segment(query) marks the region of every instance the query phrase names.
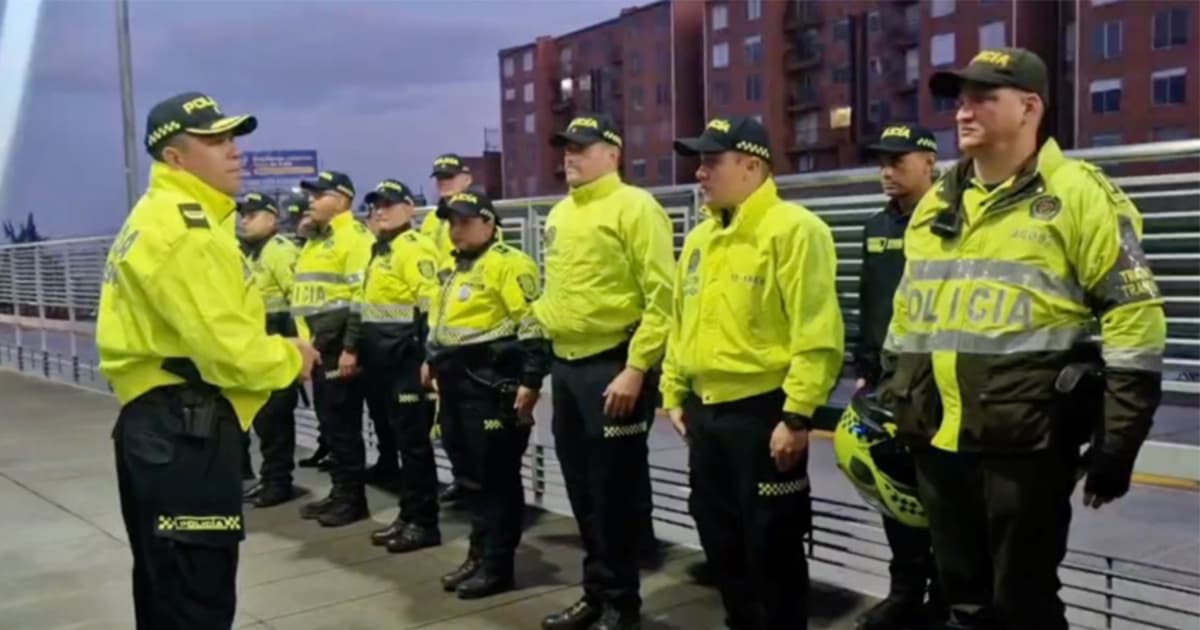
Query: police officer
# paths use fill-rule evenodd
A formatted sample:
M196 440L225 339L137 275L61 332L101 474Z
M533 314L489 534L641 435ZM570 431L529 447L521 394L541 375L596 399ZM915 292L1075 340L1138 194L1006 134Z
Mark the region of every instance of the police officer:
M249 193L239 207L243 252L249 261L255 285L263 297L266 309L266 329L269 334L296 336L296 331L290 312L289 300L292 291L295 263L300 251L293 242L277 233L279 211L272 197L257 193ZM295 449L295 423L294 412L298 397L296 385L273 392L266 406L260 411L253 424L256 433L259 437L262 456L259 485L246 496L259 507L270 507L291 500L295 495L292 479Z
M836 252L830 229L808 209L781 200L771 175L770 142L763 126L749 117L714 118L699 137L676 140L677 152L701 157L696 175L705 198L705 219L686 237L674 286L674 309L661 389L672 424L689 442L689 464L693 475L692 508L702 546L718 580L728 627L770 630L801 630L807 626L808 571L801 540L810 523L809 481L806 475L808 435L814 410L825 402L842 368L844 330L836 292Z
M647 435L655 414L656 370L664 352L670 306L670 286L673 264L673 226L659 203L646 191L622 183L618 171L622 139L609 116L578 116L551 143L565 149L564 164L570 194L551 209L544 226L546 291L533 307L553 345L552 392L554 438L572 509L585 545L583 595L580 602L543 620L544 628L633 628L640 624L638 545L648 521L649 481Z
M1040 58L1025 49L1003 48L982 51L962 70L934 73L929 86L936 96L959 99L956 117L959 147L965 157L924 196L914 212L905 236L906 269L894 302L894 313L885 349L897 353L894 371L881 390L893 408L899 434L915 448L920 497L930 520L935 560L955 628L1067 629L1057 570L1065 554L1071 510L1069 500L1080 467L1079 446L1094 432L1093 445L1085 459L1084 505L1095 508L1126 494L1135 460L1160 399L1165 323L1161 297L1140 244L1141 217L1133 203L1093 165L1065 158L1053 138L1038 143L1038 129L1046 111L1047 69ZM1090 342L1090 327L1100 319L1100 348ZM1092 369L1102 357L1103 373Z
M465 563L442 578L443 587L464 599L482 598L514 588L514 555L520 540L525 502L520 466L533 423L533 410L549 365L547 344L529 308L539 291L537 266L528 255L496 240L499 218L489 198L480 193L462 192L440 202L437 216L448 225L455 250L452 262L442 270L445 278L430 314L429 354L425 380L436 377L439 387L443 432L461 431L467 465L464 488L471 513L470 549Z
M434 178L439 200L448 199L459 193L468 191L474 181L469 167L458 154L448 153L437 156L433 162L431 177ZM454 502L463 497L463 471L469 466L463 462L466 446L456 441L458 435L452 431L449 437L442 431L442 445L451 463L452 482L439 494L439 500L446 503ZM449 225L437 216L436 212L430 212L422 219L421 232L433 241L438 250L440 263L444 265L453 259L454 246L449 236Z
M297 262L292 308L302 335L313 340L313 344L322 355L322 367L314 377L314 400L319 423L330 450L333 488L327 497L305 505L301 510L302 518L318 520L323 526L342 526L367 517L364 483L365 446L362 435L363 394L357 364L360 321L357 311L351 307L360 301L363 282L373 243L371 233L349 212L356 192L351 179L341 172L324 171L314 180L301 182L301 187L311 194L310 212L314 233L306 243Z
M360 352L368 391L379 400L379 424L387 426L404 465L398 488L400 512L394 523L371 534L372 543L386 546L390 552L407 552L441 543L438 527L437 476L433 448L429 435L433 417L433 402L426 396L420 377L427 326L426 317L437 288L437 251L431 240L415 230L411 223L414 210L411 190L401 182L391 179L382 181L364 200L373 207L372 218L377 232L359 310L362 321ZM381 438L381 459L386 456ZM393 461L397 452L389 453Z
M239 153L232 138L254 131L257 119L249 115L223 115L214 99L190 91L157 103L149 112L144 146L153 158L148 189L131 212L109 251L103 278L96 332L101 371L122 405L113 432L122 513L134 561L133 586L136 626L140 629L232 628L239 543L244 537L240 484L241 436L274 391L288 387L298 378L307 378L318 355L307 342L266 334L264 304L252 283L232 229L221 227L237 206L233 198L240 186Z
M932 132L914 125L892 124L883 129L878 142L868 148L879 160L882 187L889 199L886 207L865 222L859 290L859 339L853 351L858 394L869 392L877 386L881 372L880 352L892 313L892 299L904 268L903 235L914 206L932 185L937 146ZM936 622L943 618L927 528L909 527L885 515L882 523L892 555L890 566L891 582L888 596L859 618L859 630L892 630ZM930 607L924 608L927 586L930 593Z
M376 463L366 469L364 478L367 483L398 490L400 469L397 444L390 419L392 402L389 387L375 387L367 381L364 393L368 413L376 439L377 453ZM377 248L381 231L380 218L374 205L365 199L361 205L366 209L363 219L364 224L375 239ZM372 380L368 373L367 380Z

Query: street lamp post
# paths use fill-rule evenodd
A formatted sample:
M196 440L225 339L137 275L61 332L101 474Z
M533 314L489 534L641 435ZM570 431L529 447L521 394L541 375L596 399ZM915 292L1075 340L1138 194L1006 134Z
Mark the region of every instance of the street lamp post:
M125 177L126 183L127 207L132 209L138 197L136 173L137 163L137 146L135 132L129 16L128 0L115 0L117 36L122 105Z

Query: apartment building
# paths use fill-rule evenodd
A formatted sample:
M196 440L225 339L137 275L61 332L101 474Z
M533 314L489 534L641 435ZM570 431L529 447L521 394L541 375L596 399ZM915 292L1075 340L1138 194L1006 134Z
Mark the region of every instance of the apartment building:
M649 187L690 181L695 165L674 155L671 147L674 137L693 131L702 124L699 104L702 94L701 33L704 3L663 0L624 10L615 18L555 37L544 36L531 43L499 51L500 72L504 195L509 198L558 194L565 191L561 152L548 145L551 134L565 127L577 113L594 112L610 114L622 128L624 137L623 174L629 182Z

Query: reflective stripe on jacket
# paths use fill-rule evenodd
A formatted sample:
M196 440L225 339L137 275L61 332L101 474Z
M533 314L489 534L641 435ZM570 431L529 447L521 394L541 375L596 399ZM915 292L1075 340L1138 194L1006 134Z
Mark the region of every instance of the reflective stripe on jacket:
M350 317L352 306L361 300L361 293L374 239L370 232L347 211L335 216L326 227L307 240L298 258L291 301L292 313L303 336L310 338L319 351L326 355L356 349L359 332L356 319Z

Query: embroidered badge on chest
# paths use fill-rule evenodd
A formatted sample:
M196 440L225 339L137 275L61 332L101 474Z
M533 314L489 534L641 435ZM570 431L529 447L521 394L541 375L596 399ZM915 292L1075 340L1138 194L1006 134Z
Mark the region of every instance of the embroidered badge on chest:
M1037 198L1031 203L1030 210L1030 216L1035 219L1047 221L1051 220L1056 217L1061 210L1061 201L1058 197L1050 195L1044 195Z
M463 302L467 301L471 294L471 290L469 285L464 284L460 288L458 295L458 299Z

